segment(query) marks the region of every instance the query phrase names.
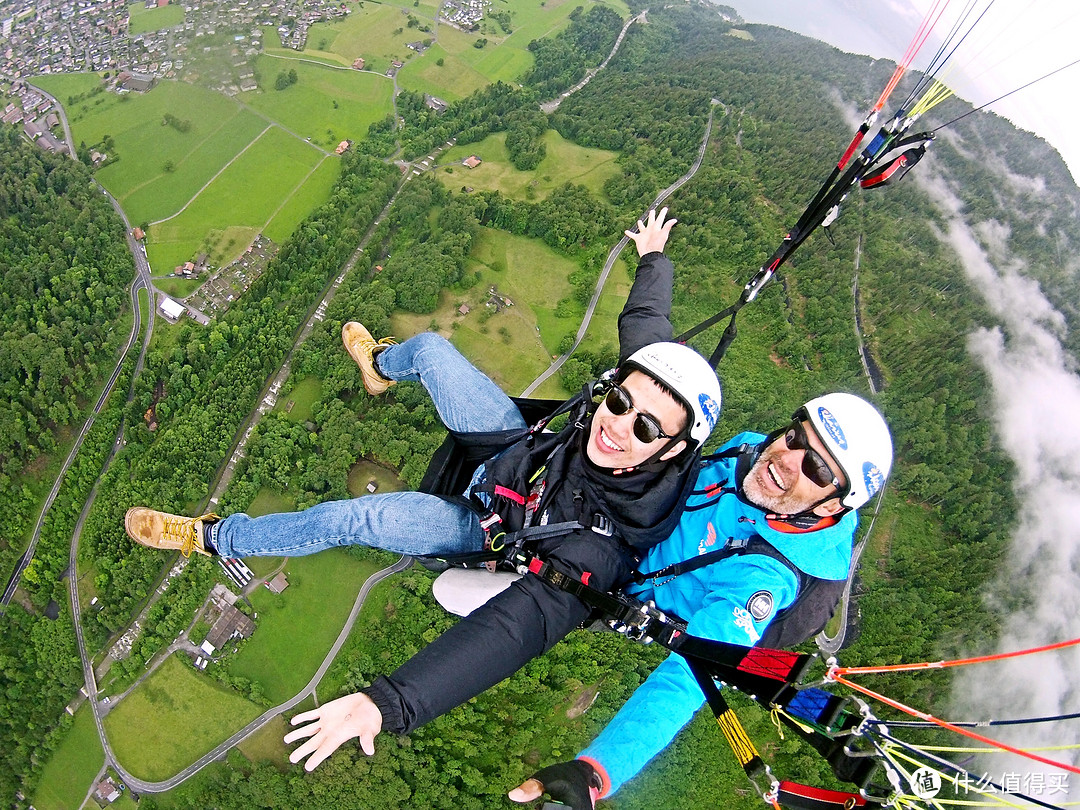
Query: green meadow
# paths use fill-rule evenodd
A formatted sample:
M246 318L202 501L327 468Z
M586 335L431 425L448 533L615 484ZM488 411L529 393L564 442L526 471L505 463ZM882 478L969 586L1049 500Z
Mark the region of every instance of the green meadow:
M110 742L120 764L134 775L150 781L162 780L178 772L262 713L259 706L186 666L174 655L107 715L104 722Z
M339 160L328 158L317 165L300 187L286 199L282 201L270 220L262 230L265 235L279 245L285 242L288 237L305 218L315 209L329 200L334 185L340 175L341 165Z
M39 786L33 797L33 805L41 810L67 810L80 807L90 785L104 763L104 754L89 705L85 703L76 713L72 726L43 769Z
M284 570L290 585L282 594L274 594L265 588L257 588L249 598L258 617L256 633L227 665L230 675L248 678L260 684L266 697L274 704L285 701L301 690L316 671L343 626L362 583L376 571L385 566L385 557L350 553L344 550L333 550L308 556L290 558Z
M184 19L184 11L182 6L173 4L147 9L143 2L128 4L127 9L129 16L129 33L133 35L170 28L183 23Z
M293 53L293 58L262 54L256 61L256 68L261 78L261 91L245 95L244 100L247 105L296 134L332 150L344 139L359 140L365 136L369 126L392 112L393 83L388 78L343 67L326 66L303 61ZM296 70L298 82L282 90L275 90L274 82L279 73Z
M563 337L576 331L580 321L572 318L559 318L554 313L557 302L570 293L569 276L577 267L576 262L555 251L540 240L517 236L499 230L482 228L473 243L467 273L479 273L480 281L468 289L443 292L436 313L423 315L395 313L392 319L393 332L402 338L427 329L433 324L503 389L514 394L519 393L549 365ZM488 289L494 285L500 294L513 300L513 305L497 313L487 314ZM463 303L471 309L464 317L458 311Z
M174 214L270 124L226 97L208 90L178 82L161 82L148 93L117 95L106 91L66 107L75 141L98 146L108 135L116 145L107 152L117 161L101 168L96 177L118 199L133 223L151 222ZM55 90L61 100L74 95L79 85L62 85ZM186 133L165 123L166 113L190 125ZM41 77L41 85L52 92L50 77ZM89 87L96 86L96 78L91 77Z
M317 23L310 28L303 58L314 57L349 65L359 56L365 59L365 69L384 74L392 60L405 61L415 53L407 47L407 43L428 38L432 35L407 26L407 15L420 9L406 9L369 2L360 7L355 5L347 18L328 23ZM291 53L295 56L295 51L266 49L268 53ZM418 20L429 23L420 13L415 13Z
M554 130L549 130L542 136L548 153L535 170L524 172L515 169L509 160L505 146L506 133L494 133L478 143L452 147L439 157L438 177L446 187L455 191L464 186L479 190L498 191L512 199L535 201L542 200L552 191L568 182L586 187L596 195L603 196L603 184L621 171L616 162L617 153L603 150L584 148L566 140ZM484 163L471 170L458 164L470 155L479 156Z
M310 178L319 178L323 183L334 178L312 171L328 157L279 128L275 127L267 130L201 191L179 215L150 226L147 250L148 259L157 272L165 271L207 249L216 247L205 244L206 236L213 231L223 231L229 227L249 229L252 236L266 226L288 198L299 191L301 185ZM237 254L246 247L245 239L239 233L232 238ZM223 263L230 257L221 255L218 263Z

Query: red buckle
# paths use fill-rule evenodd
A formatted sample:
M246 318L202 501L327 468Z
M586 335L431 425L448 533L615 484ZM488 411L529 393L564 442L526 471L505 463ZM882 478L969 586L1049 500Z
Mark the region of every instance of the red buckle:
M541 571L544 564L539 558L534 557L530 561L528 565L528 570L534 574L539 575Z
M591 577L591 572L585 571L581 577L581 581L584 585L589 586L589 580Z

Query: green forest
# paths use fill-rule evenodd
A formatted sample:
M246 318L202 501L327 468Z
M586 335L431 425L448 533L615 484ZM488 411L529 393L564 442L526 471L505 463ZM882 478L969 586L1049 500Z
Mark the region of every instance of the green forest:
M74 526L95 482L98 493L82 530L76 565L102 606L82 615L82 631L95 657L129 626L173 562L129 543L122 516L133 503L190 514L203 509L220 468L312 309L348 260L354 262L314 331L293 354L291 386L314 377L320 383L307 420L273 412L262 419L217 511L243 512L261 492L272 492L298 509L349 496L348 474L361 457L385 466L414 488L445 433L421 387L403 383L378 400L364 395L358 371L340 345L341 323L357 319L382 336L395 312L430 314L446 288L458 293L479 283L468 258L480 227L536 239L578 264L562 316L578 319L610 246L696 158L710 110L716 109L713 134L700 172L665 203L679 220L667 250L676 265L674 327L684 329L727 306L803 209L851 135L834 97L859 110L872 103L892 68L775 28L745 25L750 38L727 36L730 27L707 5L650 9L648 25L632 25L616 58L548 117L537 108L605 58L623 22L610 8L576 15L565 33L532 44L536 64L519 86L493 84L436 115L415 92L397 96L401 126L387 118L348 154L331 199L307 219L250 289L216 323L157 329L139 375L130 358L65 481L17 597L0 618L0 794L24 807L73 721L63 710L83 683L66 580ZM987 379L966 349L971 330L996 323L940 237L943 217L916 184L908 183L850 199L830 238L812 238L739 320L739 337L721 365L725 406L714 444L744 429L770 430L804 400L831 389L870 395L858 353L854 309L885 388L875 399L893 428L898 460L858 579L845 665L921 661L989 648L1001 623L981 594L1001 565L1016 518L1012 464L993 435ZM14 570L50 484L49 463L73 438L130 332L132 263L120 222L82 164L42 153L6 128L0 165L0 262L5 267L0 348L0 481L9 506L0 546L5 572ZM140 807L510 807L502 795L541 765L576 755L664 655L609 634L580 631L497 687L406 737L381 736L370 759L348 744L310 775L279 758L248 758L237 749L173 791L140 797ZM1050 148L990 114L967 117L928 157L951 179L972 223L993 219L1012 227L1011 244L1072 326L1077 320L1075 281L1056 263L1079 192ZM404 180L389 156L419 157L451 139L468 144L502 131L515 168L536 167L548 128L579 145L617 151L620 171L599 194L568 183L538 203L448 187L430 174ZM321 702L361 687L405 660L454 620L433 603L430 573L415 567L377 589L378 608L365 614L317 692ZM711 718L703 711L668 750L602 808L753 807L759 804ZM111 690L125 688L192 617L219 571L200 561L171 586L129 658L113 666ZM778 734L764 714L737 696L732 701L775 773L811 784L840 787L811 749ZM874 685L899 700L933 711L949 700L949 676L941 671L917 677L889 676ZM1040 175L1062 203L1036 217L1033 198L999 188L990 164L969 154L989 147L1009 172ZM563 368L567 391L612 363L615 335ZM261 685L218 677L267 708ZM567 710L590 690L600 695L585 714ZM707 355L719 338L719 327L693 341ZM970 108L950 100L943 119ZM857 250L859 299L851 293Z

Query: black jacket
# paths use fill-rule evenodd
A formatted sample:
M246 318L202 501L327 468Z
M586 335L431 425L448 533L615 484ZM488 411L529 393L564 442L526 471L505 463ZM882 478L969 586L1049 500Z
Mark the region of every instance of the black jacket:
M497 484L525 497L534 472L546 464L546 489L532 522L546 512L547 523L577 520L591 527L593 514L602 514L616 527L610 537L585 528L541 541L535 550L541 558L578 577L589 571L589 584L606 591L626 583L634 572L639 554L669 536L677 524L697 473L699 453L685 452L656 471L641 470L616 476L591 464L583 454L582 433L587 436L591 409L581 408L559 434L537 434L521 440L486 464L489 491ZM382 712L384 730L403 734L457 706L514 673L530 659L548 650L588 616L589 608L579 599L527 575L435 640L388 677L380 676L366 691ZM642 257L631 292L619 320L620 362L648 343L671 340L670 308L673 267L664 254L652 253ZM504 497L494 506L511 532L524 524L524 508Z

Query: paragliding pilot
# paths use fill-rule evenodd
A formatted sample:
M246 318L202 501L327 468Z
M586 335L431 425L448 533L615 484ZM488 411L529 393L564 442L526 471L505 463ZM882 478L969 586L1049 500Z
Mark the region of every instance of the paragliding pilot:
M808 401L794 413L791 422L766 435L739 433L705 461L694 492L673 535L647 552L640 569L653 574L625 589L642 600L653 600L659 610L688 619L688 632L694 636L748 646L783 647L806 640L822 629L831 615L847 581L858 508L869 501L882 487L892 465L892 444L888 427L876 409L858 396L834 392ZM545 793L578 810L590 810L598 797L608 797L666 747L706 700L684 656L673 653L655 669L594 741L572 761L548 766L508 794L513 801L528 802Z

